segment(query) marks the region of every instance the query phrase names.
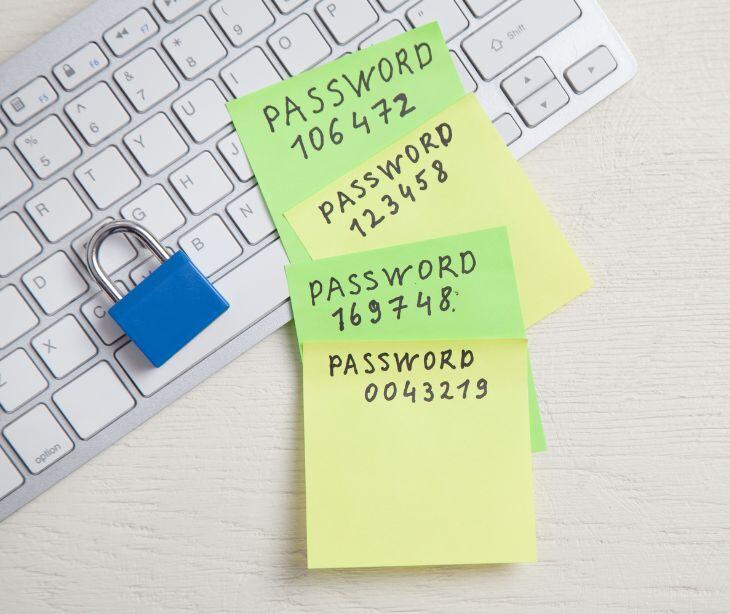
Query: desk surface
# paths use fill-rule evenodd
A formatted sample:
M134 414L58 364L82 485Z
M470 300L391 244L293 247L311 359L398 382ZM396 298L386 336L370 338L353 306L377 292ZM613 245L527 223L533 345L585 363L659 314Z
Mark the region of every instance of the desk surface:
M531 352L550 451L534 458L540 564L512 566L308 572L305 567L303 457L298 362L292 325L285 327L25 508L0 525L0 609L4 612L250 611L373 612L592 612L601 611L726 612L730 610L730 382L730 73L726 64L730 6L722 0L602 0L602 4L638 58L640 69L637 79L524 159L524 166L596 282L592 291L530 331ZM9 56L84 6L88 0L3 0L0 23L0 60Z

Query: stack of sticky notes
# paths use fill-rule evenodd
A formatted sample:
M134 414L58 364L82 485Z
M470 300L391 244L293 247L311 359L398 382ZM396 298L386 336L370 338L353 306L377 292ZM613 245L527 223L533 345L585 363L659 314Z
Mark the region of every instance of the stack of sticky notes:
M473 95L466 95L437 25L430 24L229 103L230 112L291 264L286 270L303 366L303 384L308 566L314 568L527 562L537 559L530 453L546 449L527 351L524 329L586 290L591 282L535 191Z

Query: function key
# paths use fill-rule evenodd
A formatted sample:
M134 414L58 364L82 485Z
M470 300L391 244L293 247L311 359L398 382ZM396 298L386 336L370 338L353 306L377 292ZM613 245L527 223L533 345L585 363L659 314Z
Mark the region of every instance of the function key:
M155 34L159 31L159 27L147 10L143 9L139 9L107 31L103 35L104 39L115 55L119 57L124 55Z
M109 62L107 58L98 46L94 43L89 43L58 64L53 69L53 73L61 84L66 90L72 90L85 81L108 66Z
M58 96L53 88L46 78L42 77L38 77L10 96L5 99L2 103L2 107L10 119L14 124L19 125L23 123L34 116L57 100Z
M200 4L202 0L154 0L155 6L165 20L169 22L173 21L178 18L196 5Z

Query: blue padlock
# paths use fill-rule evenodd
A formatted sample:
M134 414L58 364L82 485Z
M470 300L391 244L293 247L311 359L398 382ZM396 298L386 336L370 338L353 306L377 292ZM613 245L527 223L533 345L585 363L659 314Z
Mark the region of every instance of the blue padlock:
M154 236L139 223L128 221L112 221L99 228L88 243L87 252L87 263L91 275L115 303L107 312L156 368L161 366L229 308L229 304L198 269L184 252L180 251L171 256ZM124 297L101 268L99 261L99 249L106 238L115 233L133 234L161 261L161 265Z

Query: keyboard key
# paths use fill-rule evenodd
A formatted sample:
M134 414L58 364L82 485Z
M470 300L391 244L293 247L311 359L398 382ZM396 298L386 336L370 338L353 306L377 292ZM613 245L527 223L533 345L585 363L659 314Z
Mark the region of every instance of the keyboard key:
M126 135L123 140L125 144L143 169L149 175L154 175L170 165L188 152L188 147L165 114L159 113L148 120Z
M0 121L0 138L4 136L6 133L6 129L4 125Z
M100 292L83 304L81 309L82 313L104 344L110 345L125 335L115 321L108 314L108 309L112 306L112 301L105 292ZM117 282L120 292L125 293L126 288L121 282Z
M53 400L81 439L89 439L135 406L134 400L107 362L101 362L58 391L53 396Z
M517 110L524 121L529 127L535 127L543 121L568 104L569 98L557 80L553 80L547 85L517 106Z
M31 343L36 352L57 379L61 379L97 354L97 348L72 315L67 315L33 339Z
M122 207L120 213L124 218L136 221L144 225L158 239L163 239L182 226L186 222L184 217L164 188L159 184L154 186Z
M331 49L308 15L302 14L273 34L268 39L268 44L291 75L296 75L317 64L330 55Z
M452 60L459 76L466 91L475 92L477 89L477 84L471 74L467 69L461 59L455 51L450 50Z
M194 158L170 175L170 182L192 213L198 215L233 191L233 185L209 152L205 151Z
M475 17L481 17L487 14L505 2L505 0L465 0L465 2Z
M254 245L273 233L275 229L274 224L261 194L260 189L256 186L227 205L226 210L228 214L244 236L249 244Z
M165 20L169 22L173 21L197 5L201 3L202 0L154 0L155 6Z
M360 43L359 48L363 49L384 41L399 35L406 31L402 24L399 21L395 20L390 22Z
M418 27L433 21L437 21L441 29L444 39L448 41L468 27L468 21L458 6L451 0L423 0L416 4L407 11L407 16L409 21L413 27Z
M581 17L581 11L574 0L555 0L548 2L541 0L521 0L471 35L463 40L462 47L484 80L490 81L549 39Z
M74 175L98 208L104 210L129 193L140 185L140 180L115 146L110 146L89 160L74 171Z
M225 98L213 81L207 80L173 103L172 108L191 136L197 142L203 142L232 122L225 105Z
M48 241L55 242L61 239L90 219L91 214L71 185L66 179L61 179L28 201L25 206L27 211Z
M57 100L58 95L45 77L38 77L10 96L5 99L2 103L2 107L10 119L15 125L19 125L36 115Z
M162 61L156 51L148 49L114 73L114 79L138 112L146 111L178 89L179 85L175 78Z
M279 11L283 14L287 14L291 12L306 2L306 0L274 0L274 3Z
M217 145L218 149L225 159L240 181L249 181L253 176L253 172L246 154L241 144L237 133L233 132L219 141Z
M204 275L209 276L222 268L243 253L243 249L218 215L212 215L201 224L181 237L179 242L180 246L187 254L196 266Z
M337 42L341 44L347 43L373 25L378 22L378 15L366 0L323 0L316 5L316 11L320 18Z
M197 16L161 40L163 46L188 81L194 78L227 55L226 50L203 17Z
M134 260L137 256L138 252L125 234L117 233L106 238L99 248L99 263L104 272L110 275L116 272L124 266ZM88 242L99 227L103 224L112 220L112 218L106 218L72 242L73 248L82 263L86 266L87 260L87 248Z
M565 77L575 93L583 93L595 85L617 69L617 65L616 61L611 52L604 46L599 47L570 67L565 72Z
M0 349L4 348L30 330L38 324L39 320L15 287L11 285L0 289L0 322L2 322L2 326L0 326Z
M22 476L4 452L0 451L0 499L2 499L14 491L23 484L24 480Z
M232 44L238 48L266 29L274 23L274 17L261 0L248 0L245 4L238 0L219 0L210 9L211 13Z
M255 47L221 70L221 77L233 95L237 98L268 86L281 80L280 76L270 61L259 47Z
M18 409L25 403L43 391L48 387L48 382L31 360L26 351L19 348L0 361L0 407L6 412L12 412Z
M129 115L106 83L102 81L64 106L66 113L89 145L96 145L119 129L130 121Z
M12 213L0 220L0 277L6 276L41 252L41 247L17 213Z
M52 315L86 292L88 288L87 283L71 262L67 255L62 252L57 252L32 269L22 277L23 282L46 314Z
M89 43L64 60L53 67L53 73L64 88L69 91L74 89L110 64L107 58L96 43Z
M139 9L133 13L104 33L104 39L116 56L122 56L152 36L159 31L159 27L147 10L143 9Z
M512 116L508 114L504 114L494 120L493 124L500 134L506 145L510 145L522 136L522 130Z
M236 267L213 284L230 304L229 309L160 368L154 368L133 343L129 343L116 352L116 358L143 395L149 397L231 339L271 312L289 298L284 268L288 261L280 242L275 241Z
M555 77L543 58L537 57L521 68L502 82L502 89L513 104L517 104L554 79Z
M5 428L3 432L4 436L32 474L37 474L56 462L73 449L73 443L44 404L39 404Z
M44 179L50 176L81 155L81 150L57 116L53 115L48 117L15 139L16 146L40 179Z
M0 183L0 209L19 196L28 191L32 188L32 184L28 177L17 162L13 157L8 149L4 148L0 150L0 175L3 179Z

